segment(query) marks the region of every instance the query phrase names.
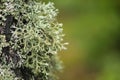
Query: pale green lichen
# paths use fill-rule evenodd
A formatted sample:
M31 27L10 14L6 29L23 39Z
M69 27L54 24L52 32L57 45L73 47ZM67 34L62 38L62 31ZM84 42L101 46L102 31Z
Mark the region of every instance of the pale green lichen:
M0 35L0 54L2 54L2 48L10 45L9 44L9 43L6 42L5 37L4 35Z
M9 65L3 65L5 66L0 65L0 80L23 80L23 79L16 77L15 73L11 70Z
M33 0L1 0L0 3L1 3L0 8L0 20L1 18L0 25L0 53L3 55L0 57L1 63L1 65L8 65L9 63L8 69L11 69L5 72L8 73L11 71L16 75L14 76L19 77L24 80L56 80L55 75L53 74L55 74L57 70L61 69L61 65L57 54L59 50L66 49L64 46L65 44L61 41L63 41L63 35L64 37L63 31L62 24L57 22L56 15L57 17L58 9L55 8L53 3L50 2L47 4L41 2L39 3ZM9 80L13 80L15 79L10 78Z

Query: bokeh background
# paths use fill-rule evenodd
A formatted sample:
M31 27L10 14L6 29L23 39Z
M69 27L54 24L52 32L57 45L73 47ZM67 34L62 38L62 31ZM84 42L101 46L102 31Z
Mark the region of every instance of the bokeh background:
M68 49L69 50L63 51L60 54L60 59L63 61L64 67L63 71L60 74L59 72L60 80L120 80L120 0L42 0L43 2L47 2L51 1L55 3L55 7L59 9L58 21L63 23L64 33L67 35L64 37L65 41L69 42Z

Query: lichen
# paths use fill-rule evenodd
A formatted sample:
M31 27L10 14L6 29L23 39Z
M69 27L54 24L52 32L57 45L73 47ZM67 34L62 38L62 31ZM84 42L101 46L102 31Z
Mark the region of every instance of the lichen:
M57 54L59 50L66 49L63 45L67 45L63 43L63 35L64 37L63 31L62 24L57 21L56 17L58 13L58 8L57 10L54 6L54 3L50 2L46 4L46 3L41 2L37 2L33 0L1 0L0 3L0 51L0 63L2 67L6 66L5 70L6 74L10 73L10 74L11 78L7 79L2 79L0 75L0 79L5 80L18 80L16 79L23 80L56 80L55 75L56 71L60 70L61 68L61 62L59 59ZM4 71L1 66L0 69ZM4 78L7 75L3 75ZM11 75L12 73L15 75Z

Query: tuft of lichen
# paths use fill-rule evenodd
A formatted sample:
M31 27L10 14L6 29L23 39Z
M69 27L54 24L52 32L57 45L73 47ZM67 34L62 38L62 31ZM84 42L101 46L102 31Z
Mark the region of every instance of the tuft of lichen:
M54 8L54 3L50 2L49 3L37 2L33 0L0 0L0 48L0 71L1 71L0 75L0 79L3 80L56 80L56 78L55 73L61 69L61 61L60 61L57 53L61 50L66 48L64 47L65 43L63 43L63 35L64 37L63 31L62 24L57 21L56 17L58 13L58 9Z

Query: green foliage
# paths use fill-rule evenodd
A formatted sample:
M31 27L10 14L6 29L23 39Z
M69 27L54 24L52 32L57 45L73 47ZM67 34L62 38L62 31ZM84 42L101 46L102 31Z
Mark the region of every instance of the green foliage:
M62 34L63 29L62 28L62 24L57 22L56 18L58 11L59 10L55 8L53 3L51 3L51 2L47 4L43 3L39 3L33 0L1 0L0 3L0 29L0 62L3 67L3 68L0 68L2 70L6 72L6 75L2 75L8 79L0 78L3 80L14 80L18 79L23 80L56 80L55 75L53 74L57 73L55 72L61 69L61 62L60 62L57 54L59 50L65 49L67 49L63 46L67 44L62 43L63 39L61 38L65 35ZM5 70L3 69L4 67L5 66L6 66ZM14 75L12 75L10 74L14 73ZM0 74L1 76L1 72Z

